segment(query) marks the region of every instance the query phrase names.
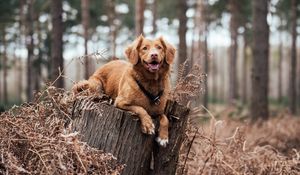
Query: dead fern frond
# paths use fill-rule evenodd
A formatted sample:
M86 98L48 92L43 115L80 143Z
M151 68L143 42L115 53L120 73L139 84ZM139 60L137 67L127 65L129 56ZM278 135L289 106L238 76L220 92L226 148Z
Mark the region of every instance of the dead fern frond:
M178 71L176 84L179 84L179 82L183 81L186 75L187 75L187 71L189 66L189 61L187 58L183 63L179 65L179 67Z
M84 59L94 58L95 59L97 64L99 64L100 61L103 60L107 61L109 59L104 55L107 53L107 49L103 49L101 50L97 50L97 51L90 54L81 56L75 59L77 59L82 63L80 64L84 64Z
M184 167L184 171L180 170L178 174L190 175L195 174L272 174L295 175L300 173L299 145L300 135L299 130L300 122L299 118L287 116L280 118L273 118L259 125L252 125L238 121L233 121L228 119L224 120L216 120L211 114L211 121L197 128L190 126L186 133L187 138L181 150L180 159L180 166ZM196 129L200 131L195 134Z
M45 89L42 93L36 93L36 101L24 104L20 106L16 106L5 112L0 114L0 174L114 174L119 174L123 168L112 155L90 147L85 143L79 140L79 134L65 127L71 117L74 100L81 97L75 96L70 92L50 86ZM101 97L91 97L91 100L96 100L100 102L109 100ZM87 106L88 109L93 106Z
M199 97L202 92L204 92L204 83L206 80L206 74L203 73L199 65L193 65L189 72L187 72L188 70L188 61L185 61L180 67L178 73L177 83L175 87L171 93L171 98L176 101L184 105L185 105L190 101L195 99Z

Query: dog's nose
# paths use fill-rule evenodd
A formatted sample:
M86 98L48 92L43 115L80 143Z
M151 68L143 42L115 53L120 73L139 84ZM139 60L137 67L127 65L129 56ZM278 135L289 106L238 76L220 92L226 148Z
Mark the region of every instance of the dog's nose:
M153 59L157 59L158 55L159 54L154 53L152 54L151 55L152 60Z

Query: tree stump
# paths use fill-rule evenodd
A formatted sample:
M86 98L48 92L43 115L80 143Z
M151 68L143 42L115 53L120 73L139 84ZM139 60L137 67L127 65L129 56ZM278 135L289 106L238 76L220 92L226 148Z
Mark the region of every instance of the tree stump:
M185 131L189 109L173 101L168 101L165 111L169 119L170 124L169 133L169 143L166 148L160 147L155 141L154 136L143 134L140 127L140 122L134 114L117 108L112 105L108 97L103 96L101 97L83 97L74 102L72 115L73 119L71 126L74 131L79 131L82 140L91 146L113 154L117 158L119 162L126 165L122 173L124 175L147 175L151 174L164 175L175 174L179 155L179 151L185 135ZM158 129L158 118L154 118L153 120L157 127L156 130Z

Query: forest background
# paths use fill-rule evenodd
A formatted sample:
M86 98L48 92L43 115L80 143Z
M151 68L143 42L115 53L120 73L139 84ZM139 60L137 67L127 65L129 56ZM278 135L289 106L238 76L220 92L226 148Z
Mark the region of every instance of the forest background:
M267 1L253 0L167 0L161 1L153 0L19 0L0 1L0 105L2 110L7 109L15 104L34 100L34 93L39 91L55 80L55 86L70 89L74 83L91 75L96 68L113 59L124 59L124 48L129 44L140 34L150 38L162 36L177 48L177 61L172 73L174 85L179 65L187 61L187 70L196 64L200 65L207 78L205 82L205 91L200 94L195 105L202 105L215 110L220 106L234 106L246 109L248 115L254 117L268 118L273 109L285 110L295 115L300 105L300 62L297 50L299 27L299 4L297 0L275 0Z

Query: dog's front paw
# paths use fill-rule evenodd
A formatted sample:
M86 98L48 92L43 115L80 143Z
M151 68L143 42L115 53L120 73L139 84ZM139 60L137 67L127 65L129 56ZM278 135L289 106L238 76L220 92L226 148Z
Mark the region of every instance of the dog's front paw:
M159 137L157 137L156 140L160 146L165 147L167 146L168 142L168 138L164 139L163 139Z
M141 121L141 128L143 133L153 135L155 132L155 125L153 123L151 118L149 117L150 118L146 118Z

